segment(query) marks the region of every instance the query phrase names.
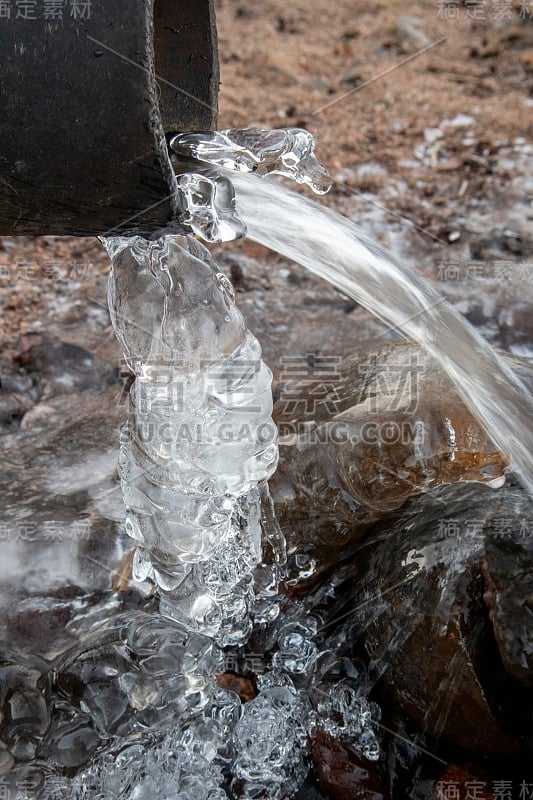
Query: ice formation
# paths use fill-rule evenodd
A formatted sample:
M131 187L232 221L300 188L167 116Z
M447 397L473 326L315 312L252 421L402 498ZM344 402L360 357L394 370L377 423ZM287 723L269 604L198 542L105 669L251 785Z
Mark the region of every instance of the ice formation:
M75 683L79 688L84 721L73 724L73 716L81 713L63 701L61 715L44 747L53 754L66 741L67 730L79 739L91 724L103 740L95 755L72 779L59 775L47 781L47 791L38 800L158 800L223 800L228 797L249 800L283 800L298 792L309 770L308 740L321 730L374 762L380 754L374 727L378 715L365 696L365 680L351 661L334 655L321 639L312 614L310 624L289 621L295 610L291 600L271 630L272 643L264 657L273 665L257 677L257 696L244 703L235 692L217 687L214 675L225 667L225 654L207 637L186 631L182 625L141 612L119 614L111 624L100 625L79 648L67 654L57 669L59 686ZM292 657L287 658L287 638L303 636L306 644L296 666Z
M271 373L262 360L260 347L235 305L230 284L206 251L188 232L216 242L243 234L245 226L236 213L232 180L216 170L282 174L324 192L330 179L314 157L314 140L304 131L239 130L179 135L172 140L176 161L180 234L165 232L153 238L115 237L104 240L113 262L108 295L113 322L128 365L134 373L129 420L122 433L119 468L127 514L126 528L136 544L134 577L156 584L161 617L152 598L113 598L109 604L90 597L68 624L79 643L53 660L21 663L19 652L5 658L0 677L7 705L0 751L0 771L8 774L7 790L21 786L33 769L38 800L281 800L296 793L307 777L309 740L322 733L371 761L381 754L375 729L380 710L368 698L370 678L349 659L336 654L349 649L344 631L326 632L339 617L332 606L337 590L351 579L347 564L301 599L277 591L285 550L266 484L277 462L276 432L272 420ZM246 642L261 650L261 665L246 703L217 677L233 671L228 658L243 659ZM294 583L315 575L316 561L305 553L294 553ZM309 213L308 241L313 243L313 214ZM255 214L246 214L252 225L259 225Z
M112 260L108 299L113 325L134 380L130 393L130 414L121 434L119 471L126 510L126 529L136 544L133 574L138 581L151 580L157 587L162 618L153 630L140 623L127 650L138 667L126 664L110 682L105 667L108 640L104 630L100 661L104 661L96 692L120 705L120 728L113 727L114 713L102 714L89 680L83 699L100 735L109 739L107 745L72 782L58 780L58 796L86 800L221 800L229 796L249 800L281 800L297 792L308 772L307 738L326 724L328 733L358 743L370 759L379 751L368 708L346 688L339 701L324 677L332 652L321 649L319 617L308 616L313 600L300 609L277 591L286 554L266 482L278 464L277 433L272 418L271 372L261 358L261 348L236 307L230 283L191 232L209 241L223 241L243 235L246 229L236 212L232 181L218 172L220 168L287 175L319 192L327 191L331 180L314 155L314 140L305 130L265 131L238 129L214 133L177 135L170 143L176 154L180 233L162 231L151 238L114 236L103 240ZM217 688L214 676L225 669L222 649L238 655L254 630L262 631L265 671L257 677L258 695L244 704L234 692ZM78 653L69 669L86 680L84 653Z
M162 233L149 240L141 237L111 237L103 240L112 260L108 302L116 334L135 380L130 393L131 413L121 437L119 469L126 508L128 533L137 543L133 575L140 580L150 578L158 585L162 613L229 646L244 642L252 629L252 607L255 602L259 620L274 613L260 600L276 593L276 561L283 561L283 543L272 512L269 517L266 482L277 466L276 430L272 420L271 372L261 359L261 346L244 324L227 277L216 268L207 249L191 236ZM175 135L170 145L182 158L240 169L282 173L323 192L329 188L329 177L314 155L314 138L304 130L270 131L236 129L225 132ZM182 227L215 242L243 235L245 228L236 214L233 189L229 178L192 169L187 160L177 174ZM254 587L254 570L262 561L262 527L273 545L274 563L260 571Z
M255 172L260 175L277 174L288 177L299 183L307 184L315 193L324 194L331 188L332 180L328 172L314 155L315 139L307 130L298 128L270 130L244 128L242 129L230 129L216 132L198 132L179 134L173 137L170 142L170 147L182 159L194 159L218 167L241 172Z
M138 237L120 237L105 240L113 262L109 286L109 302L113 323L127 362L136 377L130 392L131 412L121 437L119 470L127 513L126 529L137 544L133 574L138 579L152 578L159 587L162 613L229 646L245 640L251 629L251 607L254 599L253 570L261 561L261 510L260 489L277 465L276 429L272 421L271 372L261 358L261 348L256 338L247 330L226 277L217 270L206 248L190 236L164 236L151 241Z

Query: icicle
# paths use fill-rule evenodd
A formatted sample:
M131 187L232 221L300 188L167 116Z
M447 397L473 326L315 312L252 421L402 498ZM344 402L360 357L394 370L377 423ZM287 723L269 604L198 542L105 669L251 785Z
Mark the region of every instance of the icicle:
M222 646L244 641L252 627L250 612L254 600L253 569L261 560L261 510L259 489L277 466L276 430L272 418L271 372L261 359L261 348L255 337L248 331L234 302L231 284L217 269L205 247L191 237L165 236L150 242L140 237L120 237L104 240L113 262L109 286L109 302L113 324L127 362L137 377L130 392L131 412L121 437L119 469L127 512L127 531L138 545L133 572L138 579L152 578L159 586L162 613L216 639Z

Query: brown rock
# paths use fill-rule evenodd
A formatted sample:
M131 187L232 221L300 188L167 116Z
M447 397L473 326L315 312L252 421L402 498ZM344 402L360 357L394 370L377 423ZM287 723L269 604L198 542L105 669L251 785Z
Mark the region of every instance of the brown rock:
M501 481L508 463L463 403L448 377L432 359L415 345L403 343L382 348L361 361L353 358L331 365L331 372L323 381L282 387L281 396L273 411L280 431L280 465L270 484L281 528L289 531L288 554L298 554L319 562L322 572L337 561L339 550L346 554L349 548L362 540L375 525L412 498L439 486L464 481Z
M319 732L311 741L311 754L319 777L320 789L336 800L387 800L389 795L377 773L373 763L356 754L351 750L323 732Z
M492 781L488 781L486 776L477 769L469 765L461 766L451 763L435 783L434 790L431 800L440 800L444 797L454 797L458 800L465 800L477 797L484 800L499 800L497 796L491 791Z
M232 673L226 672L216 676L217 683L220 688L236 693L240 698L242 702L247 702L255 698L258 693L252 680Z
M394 707L435 740L441 740L478 754L503 756L523 752L531 735L531 722L528 718L529 692L514 681L515 671L521 666L520 680L528 686L532 676L529 665L520 661L527 651L529 611L524 607L528 583L518 583L514 596L511 588L515 574L526 570L526 558L517 566L491 552L494 544L490 538L496 520L522 519L521 490L512 486L493 493L481 487L457 485L412 501L382 537L377 529L372 539L358 555L362 560L353 584L352 616L340 622L345 638L364 643L374 680L381 678ZM493 625L502 627L496 642L485 606L488 592L507 592L506 605L503 596L495 601ZM494 576L496 588L482 577L482 566ZM499 656L505 646L508 659ZM523 614L516 613L523 606Z
M486 555L481 567L485 586L484 599L493 628L503 665L513 679L527 687L533 687L533 628L531 623L533 610L533 521L530 503L524 501L521 508L513 508L514 515L501 515L493 520L485 551Z

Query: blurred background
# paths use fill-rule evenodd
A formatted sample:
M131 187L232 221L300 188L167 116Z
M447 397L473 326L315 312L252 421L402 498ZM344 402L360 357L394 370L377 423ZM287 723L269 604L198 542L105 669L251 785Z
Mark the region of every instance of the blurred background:
M330 170L337 184L323 201L357 222L427 277L440 281L442 291L457 302L496 345L526 355L530 324L526 301L533 271L533 177L531 173L533 114L533 4L529 1L467 0L463 2L370 2L303 0L289 4L275 1L218 0L217 9L221 74L219 127L304 127L318 137L318 153ZM20 346L20 335L54 334L114 359L118 357L105 307L106 256L96 240L47 236L35 239L0 237L0 338L5 352ZM306 301L315 315L323 316L326 327L355 339L344 326L346 313L353 305L325 286L316 297L314 278L246 240L215 249L243 296L244 310L256 317L252 327L262 336L268 356L278 361L281 345L275 297L281 299L284 317L290 308L299 317ZM312 325L310 347L323 347L326 338ZM488 292L492 299L490 309L478 299ZM265 341L266 326L275 341ZM280 331L286 347L289 334Z

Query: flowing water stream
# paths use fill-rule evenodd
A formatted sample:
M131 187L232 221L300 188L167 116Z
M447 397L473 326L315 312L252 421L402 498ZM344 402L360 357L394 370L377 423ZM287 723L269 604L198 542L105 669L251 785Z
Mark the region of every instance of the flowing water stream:
M526 490L533 496L533 398L528 390L496 352L448 302L424 279L397 261L392 254L371 239L354 223L322 206L282 187L248 174L230 173L236 191L237 209L246 223L249 237L300 264L331 283L404 335L412 338L425 348L438 360L454 382L465 403L482 423L493 440L510 459Z
M236 192L236 210L250 238L294 261L331 283L402 334L416 341L436 358L449 375L467 405L484 426L495 443L511 459L513 467L529 494L533 497L533 399L529 391L496 352L453 307L421 276L404 266L389 252L365 234L356 224L322 206L271 182L261 180L259 176L270 173L283 175L310 186L317 193L327 192L331 184L329 177L314 155L314 140L307 132L294 129L283 131L258 131L246 129L205 134L187 134L175 137L170 146L179 156L194 158L211 165L230 181Z

